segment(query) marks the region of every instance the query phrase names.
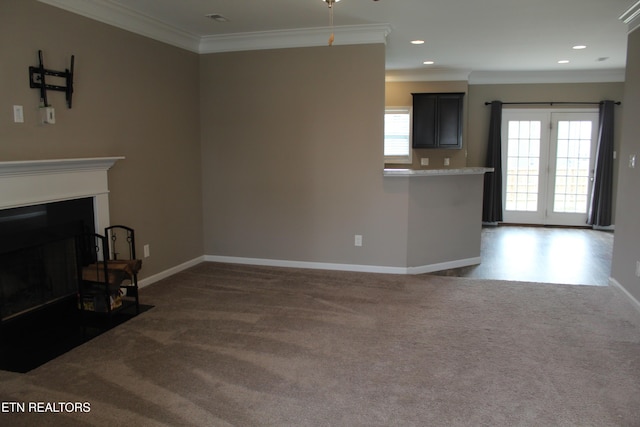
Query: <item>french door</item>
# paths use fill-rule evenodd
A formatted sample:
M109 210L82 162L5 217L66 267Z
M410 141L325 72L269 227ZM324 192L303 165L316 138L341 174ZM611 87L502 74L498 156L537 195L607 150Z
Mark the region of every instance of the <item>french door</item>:
M504 222L511 223L554 225L586 225L594 169L595 151L597 143L598 111L592 109L578 111L505 109L503 113L502 132Z

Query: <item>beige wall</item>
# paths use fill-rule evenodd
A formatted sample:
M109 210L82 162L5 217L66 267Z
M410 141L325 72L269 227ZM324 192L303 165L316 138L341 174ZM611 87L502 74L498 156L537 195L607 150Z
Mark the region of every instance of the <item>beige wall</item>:
M387 266L405 265L406 261L407 190L400 181L383 181L384 45L339 46L242 52L202 55L200 68L205 254L216 256ZM363 235L363 247L354 247L355 234Z
M450 168L466 167L466 149L468 141L469 128L468 127L468 98L466 95L463 101L463 149L412 149L412 165L403 164L397 165L389 164L388 167L393 167L419 169L438 169L445 168L444 163L445 156L450 158ZM467 93L469 84L465 81L445 81L443 82L387 82L385 85L385 106L390 107L412 106L412 93L427 93L458 92ZM421 158L429 158L429 166L421 166Z
M621 149L619 154L620 164L618 186L618 194L616 214L616 228L614 244L612 268L612 278L620 284L638 300L640 300L640 278L635 275L636 263L640 261L640 199L638 195L640 191L640 109L640 29L636 29L628 38L625 90L623 101L624 105ZM628 162L631 155L636 155L636 165L633 169L629 167Z
M0 5L0 161L111 156L125 156L126 160L119 161L109 173L111 222L129 225L136 230L138 252L142 255L142 244L150 244L151 257L144 259L142 278L150 276L202 255L202 213L200 178L198 56L194 54L45 5L34 0L1 0ZM37 123L38 90L28 88L28 66L37 64L37 50L43 50L45 67L59 71L69 67L70 55L75 54L75 90L73 108L67 109L62 92L49 92L48 97L56 112L56 124L43 126ZM24 105L25 124L13 124L12 105Z

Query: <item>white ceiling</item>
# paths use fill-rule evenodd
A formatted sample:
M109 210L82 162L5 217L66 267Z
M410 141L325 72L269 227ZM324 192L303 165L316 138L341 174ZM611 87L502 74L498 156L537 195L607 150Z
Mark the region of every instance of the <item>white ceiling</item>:
M475 76L477 80L490 80L489 76L498 76L504 81L523 79L535 80L540 76L574 75L577 79L613 81L622 79L626 56L627 25L618 19L636 0L342 0L334 6L335 44L352 43L354 31L368 31L386 36L386 73L399 79L455 79ZM42 0L46 3L63 8L127 29L203 53L215 51L227 41L234 40L237 50L304 45L325 44L329 36L329 7L322 0ZM224 15L230 22L217 22L205 16L214 13ZM289 43L273 41L277 35L298 41ZM425 44L417 46L409 43L415 39L425 40ZM587 45L585 50L572 50L573 45ZM422 65L425 60L435 61L434 65ZM233 45L225 45L224 50L234 50ZM569 64L558 64L558 60L569 60ZM315 41L307 39L310 33L315 35Z

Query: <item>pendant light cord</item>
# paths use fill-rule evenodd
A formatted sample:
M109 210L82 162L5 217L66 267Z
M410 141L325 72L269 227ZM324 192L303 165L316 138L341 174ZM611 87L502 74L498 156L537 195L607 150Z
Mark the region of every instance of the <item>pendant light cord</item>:
M333 12L333 7L334 1L332 0L328 0L329 10L329 17L331 32L328 42L329 47L330 45L331 47L334 41L334 33Z

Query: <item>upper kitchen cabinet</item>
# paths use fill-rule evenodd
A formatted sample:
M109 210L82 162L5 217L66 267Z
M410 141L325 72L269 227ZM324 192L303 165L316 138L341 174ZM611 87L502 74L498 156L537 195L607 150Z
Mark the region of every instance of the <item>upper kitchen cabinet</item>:
M463 98L465 93L413 93L413 148L425 148L458 149L462 148Z

